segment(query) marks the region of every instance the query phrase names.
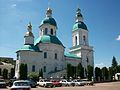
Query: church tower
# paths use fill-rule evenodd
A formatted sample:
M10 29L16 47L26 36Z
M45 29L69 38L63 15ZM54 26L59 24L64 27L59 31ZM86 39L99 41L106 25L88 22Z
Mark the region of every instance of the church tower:
M46 14L46 18L45 16L44 21L43 19L39 27L40 29L40 36L47 35L56 36L56 34L57 24L54 18L52 18L52 9L48 8Z
M73 24L72 35L72 47L70 49L70 53L74 54L80 57L81 57L81 62L84 68L87 69L88 64L89 65L94 66L94 62L93 51L93 47L91 46L89 46L88 35L88 31L87 27L83 21L83 17L81 13L81 10L78 8L76 12L76 20L74 26Z

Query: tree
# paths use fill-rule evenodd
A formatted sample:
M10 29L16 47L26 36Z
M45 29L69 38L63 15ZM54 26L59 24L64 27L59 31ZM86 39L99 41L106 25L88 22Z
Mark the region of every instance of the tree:
M84 78L84 68L83 68L81 63L79 63L77 67L77 76L80 76L80 78Z
M27 79L27 75L28 71L27 68L27 64L24 64L24 71L25 75L24 73L24 79Z
M98 67L96 67L95 70L95 77L96 81L100 81L102 77L102 73L100 68Z
M28 74L28 78L33 79L31 80L38 81L39 79L39 73L35 72L32 72Z
M8 78L8 70L7 69L3 69L3 78L6 79Z
M0 77L2 74L2 69L0 67Z
M112 67L115 68L118 64L115 57L113 55L112 63Z
M88 80L92 80L93 74L93 67L89 65L87 67L87 73L88 75L87 76Z
M13 78L15 73L15 69L13 68L11 68L10 75L10 76L8 77Z
M23 79L23 80L27 79L27 64L25 64L21 63L20 65L20 69L19 73L20 77L19 79Z
M43 74L42 67L40 71L39 69L39 77L43 77Z
M111 67L109 67L109 79L112 80L112 78L114 75L113 68Z
M67 64L67 78L68 78L73 76L72 72L72 68L71 64Z
M105 67L103 67L102 70L102 74L103 80L108 80L109 74L108 69Z

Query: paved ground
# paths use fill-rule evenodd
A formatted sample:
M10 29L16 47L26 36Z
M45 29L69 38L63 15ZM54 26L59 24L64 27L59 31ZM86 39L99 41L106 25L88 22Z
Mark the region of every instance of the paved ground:
M74 87L63 87L49 88L43 88L39 87L30 89L33 90L120 90L120 82L112 82L108 83L102 83L96 84L93 86L88 86ZM3 90L11 90L9 88L7 89L0 89Z

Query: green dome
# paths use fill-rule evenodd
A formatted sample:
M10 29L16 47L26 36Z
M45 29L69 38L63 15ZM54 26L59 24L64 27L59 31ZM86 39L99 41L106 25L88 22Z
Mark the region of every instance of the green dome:
M47 35L45 35L40 37L35 41L35 45L37 45L39 43L51 43L60 45L64 46L63 45L59 39L55 36Z
M76 22L73 27L73 31L74 31L80 28L83 29L87 30L87 26L82 22Z
M39 52L40 51L38 47L31 44L32 45L25 45L19 50L30 51L34 51Z
M40 25L40 26L44 24L49 24L57 27L57 25L55 19L51 17L47 17L43 20L42 21Z

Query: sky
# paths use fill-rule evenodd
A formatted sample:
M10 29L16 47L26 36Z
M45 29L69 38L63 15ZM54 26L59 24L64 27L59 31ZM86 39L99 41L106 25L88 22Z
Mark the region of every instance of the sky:
M104 67L102 66L107 66L107 67L111 66L111 64L113 56L115 56L117 60L117 61L120 65L120 0L0 0L0 57L11 57L15 59L16 59L16 51L22 47L24 43L24 36L27 31L27 26L29 22L31 22L33 26L33 32L36 40L39 36L39 28L38 28L41 22L45 17L46 9L47 11L48 5L53 11L53 16L55 19L57 23L58 28L57 31L57 35L66 48L66 52L68 52L70 47L72 46L72 28L75 22L75 18L76 10L79 7L84 18L84 22L87 26L89 33L89 44L94 47L94 58L95 66Z

